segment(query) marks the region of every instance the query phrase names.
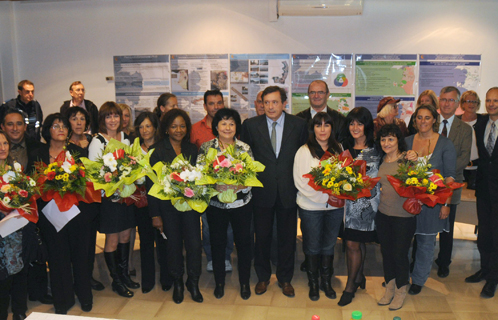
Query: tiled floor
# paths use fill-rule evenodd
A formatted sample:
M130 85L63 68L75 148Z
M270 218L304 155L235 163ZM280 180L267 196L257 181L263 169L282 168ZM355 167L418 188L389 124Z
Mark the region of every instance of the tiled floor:
M319 314L322 320L337 319L350 320L353 309L363 311L363 319L391 319L398 315L402 320L441 319L473 320L478 319L498 319L498 298L482 299L479 295L484 283L476 284L466 284L463 279L479 269L479 256L476 246L473 225L456 224L453 261L450 276L442 280L436 276L437 270L435 264L430 278L420 294L416 296L407 296L404 307L398 311L389 311L387 307L377 306L377 300L383 295L382 260L378 245L368 245L368 250L365 271L367 278L366 290L359 290L351 304L343 308L337 305L338 299L330 300L322 294L319 301L313 302L309 300L306 275L298 269L304 258L302 253L300 240L298 238L298 256L296 262L293 283L296 290L296 297L290 298L283 296L273 275L268 292L260 296L253 294L249 300L242 300L239 294L238 279L236 269L227 275L225 296L219 300L213 297L214 283L213 274L203 271L200 285L205 301L201 304L192 301L187 290L184 302L178 305L172 302L172 290L163 293L158 285L149 294L142 294L141 290L135 290L135 295L132 299L121 298L110 289L110 281L101 253L97 257L97 267L94 275L105 284L106 288L103 292L94 292L94 306L91 313L83 313L78 305L74 306L69 313L75 315L120 319L198 319L209 320L213 319L240 320L252 319L293 320L311 319L312 315ZM344 289L346 278L346 267L340 241L338 242L334 264L335 272L332 284L339 296ZM29 302L29 311L47 312L52 314L54 307ZM139 252L135 251L133 265L139 268ZM256 282L254 270L251 277L252 291ZM99 245L103 245L103 236L99 236Z

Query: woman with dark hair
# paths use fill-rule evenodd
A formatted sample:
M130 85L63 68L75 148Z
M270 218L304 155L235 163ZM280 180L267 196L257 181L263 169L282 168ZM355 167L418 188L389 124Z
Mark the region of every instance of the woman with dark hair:
M393 123L382 127L378 133L377 144L382 151L382 157L378 176L382 178L379 183L382 187L379 206L375 220L378 238L380 243L383 262L384 277L386 285L385 295L377 303L382 306L389 305L390 310L400 309L403 305L409 283L409 262L408 253L415 230L416 224L415 216L409 213L403 209L403 204L406 198L399 196L387 179L387 175L396 175L399 165L405 161L407 146L401 130Z
M104 254L105 260L113 280L111 288L121 296L130 298L135 294L127 288L135 289L140 288L139 284L131 280L128 269L130 245L130 237L131 231L135 226L134 208L123 203L118 203L113 196L109 198L103 196L100 210L100 219L99 232L106 235ZM118 104L109 100L101 106L99 112L99 133L93 138L89 148L89 159L95 161L102 156L103 151L111 139L114 139L130 146L130 141L126 134L122 131L122 111Z
M91 289L91 273L89 261L90 250L96 250L91 245L91 225L96 216L96 211L92 210L92 206L82 202L78 204L79 214L67 223L63 228L58 231L47 218L43 208L48 204L39 198L38 203L39 220L38 225L43 239L47 246L51 288L54 301L55 313L60 314L66 314L75 303L74 294L78 297L82 311L89 312L92 308L93 298ZM59 113L55 113L48 116L44 121L41 134L46 143L34 152L29 161L32 165L36 161L40 161L47 165L57 161L64 161L67 151L74 157L84 157L88 154L85 150L75 144L67 144L68 133L70 126L68 119ZM53 214L61 214L55 207Z
M155 270L154 247L154 229L152 225L152 220L149 214L149 206L135 209L135 218L140 238L140 252L142 293L148 293L155 287ZM134 123L135 130L134 131L140 140L142 151L144 154L148 153L150 147L158 141L159 131L159 122L155 114L151 112L142 112L136 119Z
M366 242L377 242L375 227L375 217L379 201L379 186L377 185L371 191L371 196L362 198L355 201L346 200L344 226L345 226L343 238L346 242L346 246L348 274L348 280L344 291L338 304L343 307L351 302L358 287L364 290L366 283L366 278L363 273L366 254ZM346 116L346 131L344 135L345 139L343 145L345 149L349 150L353 158L366 161L367 165L366 175L373 178L377 177L380 154L374 142L374 125L372 116L369 110L363 107L356 107Z
M452 142L447 138L438 133L439 126L437 109L430 105L421 105L414 113L415 124L418 133L405 139L409 150L407 153L407 160L417 160L417 158L425 158L431 165L431 169L438 169L444 178L446 183L454 182L456 163L456 152ZM414 295L419 293L429 276L433 260L435 242L437 234L444 231L449 232L449 217L451 198L450 196L444 205L438 204L432 208L424 205L419 215L416 216L416 227L415 236L417 243L417 247L414 268L412 274L412 284L408 293Z
M333 119L325 112L318 112L310 122L308 142L297 151L294 160L293 174L295 186L298 190L296 201L299 207L299 215L301 219L301 227L303 238L303 250L305 254L306 268L308 277L309 297L312 301L318 301L320 288L324 291L326 296L331 299L336 299L336 294L331 285L334 250L341 224L344 210L331 205L330 201L336 201L335 197L315 190L308 185L308 178L303 178L303 175L309 173L313 167L317 167L326 151L337 156L342 150L342 146L334 139ZM319 269L321 276L321 282L319 286ZM319 266L321 260L321 268Z
M249 284L251 263L252 258L251 247L252 242L251 237L252 209L250 201L252 197L251 187L224 185L216 185L217 191L225 191L230 187L237 195L237 199L232 203L221 203L217 197L213 197L206 211L210 232L210 239L212 252L213 270L216 284L213 296L220 300L224 295L225 278L226 274L225 265L225 250L227 243L227 230L230 222L233 230L235 244L237 249L240 292L242 299L247 300L251 295ZM247 153L253 158L252 152L249 146L236 138L241 132L241 121L239 113L232 109L224 108L217 111L212 122L212 130L216 138L202 144L197 159L198 164L205 165L205 156L211 147L220 152L224 151L230 145L234 146L236 153Z
M203 302L203 297L198 286L201 269L201 260L202 250L200 230L200 215L193 210L180 212L168 201L149 196L149 213L152 218L153 227L164 233L167 237L166 246L158 246L158 250L166 250L159 252L160 264L166 264L168 272L173 279L173 301L178 304L184 300L184 265L183 248L185 244L187 276L186 286L194 302ZM173 109L162 117L160 126L162 139L149 148L154 149L150 161L152 167L159 161L170 163L180 154L194 166L197 156L197 147L189 142L190 138L191 122L186 112L180 109Z
M176 95L175 95L171 93L164 93L162 94L161 94L157 101L157 105L154 109L153 111L160 120L162 116L162 115L169 111L170 110L176 108L178 108L178 103Z
M88 113L85 109L76 106L76 107L69 108L65 114L70 124L69 142L74 144L84 149L88 149L88 147L92 139L91 135L86 133L90 125L90 117Z

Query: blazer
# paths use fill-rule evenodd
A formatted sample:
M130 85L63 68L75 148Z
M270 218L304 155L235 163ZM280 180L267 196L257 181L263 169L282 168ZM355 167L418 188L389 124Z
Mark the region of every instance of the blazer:
M342 143L345 136L344 134L346 119L344 115L337 111L327 106L327 113L331 116L333 123L334 134L337 141ZM311 108L299 112L296 116L304 119L307 123L309 125L311 119Z
M90 125L89 127L91 131L92 135L97 134L99 131L98 118L98 109L97 107L92 101L88 100L84 100L86 110L88 111L90 118ZM70 107L70 101L72 100L66 100L60 108L60 113L64 115Z
M294 183L293 176L293 172L294 158L297 151L306 141L308 137L307 125L306 121L301 118L285 113L284 124L280 151L278 159L272 148L266 115L257 116L246 120L242 126L241 140L250 146L255 160L259 161L267 167L263 172L258 174L258 178L263 184L263 188L256 187L252 189L254 205L267 208L273 207L277 198L277 191L284 208L292 208L296 206L296 200L297 190Z
M151 146L150 149L155 149L151 155L150 160L150 164L152 168L157 162L161 161L171 163L177 156L175 151L169 139L170 138L164 138ZM194 166L196 165L197 153L198 153L197 146L187 141L182 141L181 147L182 153L185 159L189 159L190 163ZM148 197L149 214L151 217L160 216L161 208L163 204L171 205L172 208L171 201L163 201L155 197L147 195L147 199ZM149 191L153 184L151 180L147 178L147 188Z
M479 165L477 170L476 185L476 197L481 196L489 192L491 194L498 197L498 145L496 142L491 156L486 149L484 138L486 127L490 117L486 115L481 119L475 125L476 143L479 156Z
M472 134L473 134L471 126L470 126L461 120L457 117L455 117L451 126L450 131L448 137L454 145L456 152L457 156L455 173L456 171L455 182L463 182L463 171L466 167L470 160L470 156L472 143ZM454 190L451 202L451 204L459 204L461 196L462 188Z

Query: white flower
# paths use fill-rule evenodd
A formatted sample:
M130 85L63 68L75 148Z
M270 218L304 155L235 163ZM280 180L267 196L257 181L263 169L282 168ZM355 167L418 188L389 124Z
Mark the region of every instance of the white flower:
M2 201L4 204L9 204L11 200L10 198L6 197L4 197Z
M30 177L29 182L30 186L34 186L32 187L36 186L36 182L32 179Z
M22 172L22 168L21 164L17 163L19 162L14 162L14 167L15 171L20 172Z
M141 185L145 183L145 177L146 176L142 177L136 180L136 184Z
M356 182L356 178L355 177L351 177L350 176L349 181L353 183Z
M66 161L62 164L61 168L62 167L65 172L69 174L72 173L71 169L70 169L72 165L67 161Z
M113 172L117 170L117 162L112 153L108 153L102 157L104 164Z
M104 166L102 166L99 173L100 173L100 177L104 177L105 173L104 168Z
M10 181L16 177L15 172L11 171L9 171L2 176L2 177L4 181L4 182L9 183L10 183Z
M67 161L71 161L73 159L72 156L69 151L66 151L66 152L65 156Z
M171 184L168 178L165 178L163 181L163 189L166 194L168 194L172 192L173 190L171 188Z

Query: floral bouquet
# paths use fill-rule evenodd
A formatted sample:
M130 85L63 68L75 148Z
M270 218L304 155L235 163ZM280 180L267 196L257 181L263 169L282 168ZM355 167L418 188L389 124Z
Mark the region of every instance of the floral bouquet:
M211 198L219 193L215 189L209 186L201 185L196 185L196 181L202 178L203 167L199 165L193 167L187 159L186 161L181 153L173 161L171 165L161 162L156 163L152 169L157 173L158 180L149 191L150 195L162 200L170 200L176 209L183 212L185 211L194 210L200 213L204 212L208 206Z
M137 202L143 203L143 191L137 191L137 185L144 185L146 175L154 181L158 180L149 164L150 155L154 150L149 150L148 154L143 154L138 137L132 145L128 146L114 139L109 142L103 152L103 155L96 161L92 161L87 158L80 158L87 169L87 176L93 183L95 190L104 190L106 196L115 199L131 198L131 203ZM139 199L137 195L142 197Z
M446 184L439 170L436 169L430 170L431 166L427 158L421 158L417 162L407 161L406 163L400 164L396 174L393 176L388 175L387 177L392 186L400 196L408 198L403 204L403 208L408 212L412 214L420 214L423 204L433 208L436 204L444 204L452 194L454 189L458 189L464 184L453 182Z
M15 168L0 173L0 210L10 213L12 211L17 210L19 214L29 221L36 223L38 220L38 216L36 199L39 194L39 192L36 181L26 175L22 171L22 167L19 163L15 162L13 166Z
M339 199L348 200L356 200L359 198L371 196L370 190L372 190L380 179L380 177L372 178L366 175L366 161L362 160L354 160L348 150L344 150L339 156L333 156L328 152L321 158L319 166L312 169L308 174L302 176L309 179L308 185L315 190L332 195ZM329 204L339 208L345 204L341 201Z
M36 179L40 188L41 198L46 202L54 200L60 212L68 211L73 205L77 205L81 201L88 203L101 202L101 196L100 192L95 190L92 183L87 181L85 169L82 165L76 163L76 161L69 151L66 151L62 158L58 158L55 162L47 165L42 162L35 163L36 175Z
M257 178L257 172L263 172L265 168L263 164L252 159L250 155L246 152L236 152L234 146L230 145L222 152L218 152L215 148L210 148L205 156L205 165L203 171L203 176L195 183L199 185L210 185L214 184L232 186L218 194L219 201L225 203L232 203L237 199L236 188L245 187L263 187L262 183Z

